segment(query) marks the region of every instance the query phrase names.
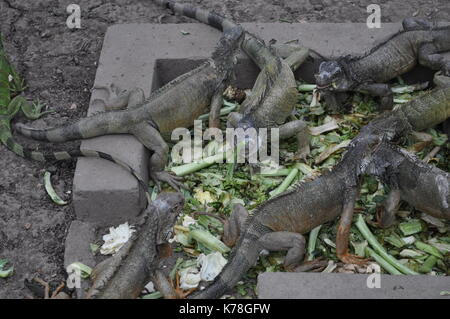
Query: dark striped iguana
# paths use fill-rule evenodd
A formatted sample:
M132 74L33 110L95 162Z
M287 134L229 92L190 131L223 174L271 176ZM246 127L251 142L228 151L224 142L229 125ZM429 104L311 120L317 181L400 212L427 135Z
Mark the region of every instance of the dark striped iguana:
M241 44L241 48L261 70L252 89L252 93L242 103L238 112L232 112L228 117L228 127L241 128L245 131L250 128L279 128L279 137L282 139L296 136L298 145L297 156L301 158L309 154L309 136L306 122L301 120L294 120L286 122L295 109L299 96L295 78L293 73L310 55L309 49L298 47L291 48L290 53L284 60L274 53L275 49L267 47L263 41L256 36L244 31L244 38ZM236 26L235 23L212 12L194 7L188 4L183 4L168 0L154 0L159 4L170 9L174 12L194 19L222 30L222 25Z
M61 127L45 129L32 129L18 122L14 127L16 131L25 136L37 140L51 142L63 142L72 140L85 139L108 134L132 134L147 148L152 152L149 164L149 174L160 189L160 182L166 182L174 188L185 187L180 181L181 178L164 171L168 158L169 148L165 141L169 139L172 132L175 128L192 126L195 119L210 108L210 127L217 127L219 123L220 108L222 104L222 94L232 73L236 60L236 55L243 37L242 29L238 26L224 23L223 28L224 32L217 47L208 60L193 70L176 78L155 92L145 99L143 90L138 88L122 92L116 97L107 102L105 107L108 111L87 117Z
M327 97L326 101L335 111L339 107L333 93L355 91L381 97L380 109L391 109L393 104L393 94L389 85L385 83L409 71L419 64L435 70L441 70L446 75L450 75L450 61L445 59L440 53L450 50L450 26L434 27L430 22L417 18L408 18L403 21L403 29L361 56L347 56L334 60L322 62L318 72L315 76L318 87Z
M341 216L336 241L337 256L345 263L362 263L366 261L348 253L348 240L355 202L357 198L360 179L363 174L373 174L389 185L392 192L388 197L385 211L381 215L382 220L391 220L400 198L426 213L441 218L450 219L450 174L423 162L405 151L390 144L413 130L421 130L436 125L450 117L450 85L425 94L398 109L384 114L371 122L361 130L358 136L353 139L342 159L333 169L312 181L297 184L283 193L265 202L246 219L242 218L248 214L242 205L236 205L230 218L229 225L240 226L240 230L233 229L229 232L238 236L238 240L230 255L228 263L212 284L190 297L197 298L218 298L231 289L257 260L262 249L273 251L287 251L284 263L286 270L294 270L302 260L305 252L305 234L317 226ZM224 234L229 240L230 234Z

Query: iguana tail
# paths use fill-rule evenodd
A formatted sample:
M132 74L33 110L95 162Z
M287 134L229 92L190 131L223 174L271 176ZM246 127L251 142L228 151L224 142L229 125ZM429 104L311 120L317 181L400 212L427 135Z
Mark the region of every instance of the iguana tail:
M66 151L50 152L39 152L23 146L15 141L11 133L9 125L1 121L0 122L0 140L9 150L26 159L30 159L42 162L49 161L72 160L79 157L95 157L104 159L114 163L120 166L134 176L149 198L148 189L147 185L133 168L124 162L106 153L92 150L83 150L79 149Z
M234 287L241 278L257 261L262 248L257 240L264 234L271 232L271 230L262 224L255 218L251 218L248 225L249 225L234 248L231 254L228 262L220 273L209 286L197 293L192 295L190 298L201 299L212 299L219 298Z
M172 10L174 12L188 17L209 25L224 32L230 29L234 29L238 26L230 20L223 17L213 12L201 9L188 4L181 4L171 0L153 0L158 4Z
M35 140L50 142L64 142L74 140L84 139L111 134L124 134L128 133L128 129L133 121L131 113L123 111L109 111L81 119L77 122L59 127L44 129L36 129L28 127L22 123L18 123L13 126L15 130L22 135Z

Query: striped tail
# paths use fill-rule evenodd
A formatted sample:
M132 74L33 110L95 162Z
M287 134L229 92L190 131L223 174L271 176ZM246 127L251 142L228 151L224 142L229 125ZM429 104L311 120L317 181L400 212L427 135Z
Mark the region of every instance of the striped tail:
M129 123L133 121L133 116L125 111L114 111L106 112L83 118L76 122L59 127L44 129L36 129L28 127L21 123L14 124L14 129L20 134L24 136L38 141L55 142L63 142L90 138L104 135L129 133L128 132Z
M30 159L42 162L51 161L72 160L81 157L93 157L105 159L118 165L127 171L137 179L138 183L145 193L147 198L148 203L150 203L150 195L146 184L140 177L136 171L130 166L121 160L103 152L91 150L79 150L81 149L67 151L49 152L39 152L23 146L15 141L7 124L0 122L0 140L9 150L26 159Z
M224 32L230 29L234 29L238 26L232 21L212 12L198 8L188 4L181 4L174 1L168 0L153 0L158 4L172 10L173 12L196 20L211 26L219 30Z
M261 236L266 233L271 231L254 219L250 224L250 226L233 249L228 262L221 272L208 287L189 297L195 299L214 299L219 298L232 289L249 269L256 264L260 253L262 249L258 241Z

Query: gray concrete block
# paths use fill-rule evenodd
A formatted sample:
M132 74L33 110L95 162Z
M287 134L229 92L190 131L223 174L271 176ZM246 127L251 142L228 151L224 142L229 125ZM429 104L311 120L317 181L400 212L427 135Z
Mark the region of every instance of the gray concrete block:
M268 299L272 298L277 299L392 299L396 298L405 299L420 299L439 298L450 299L450 296L440 296L441 291L450 291L450 278L441 276L417 275L418 276L408 275L381 275L380 282L380 288L368 288L367 283L367 279L369 275L359 274L315 273L273 273L267 272L259 275L257 284L258 298L263 299Z
M221 33L206 25L195 23L188 24L131 24L115 25L108 28L104 41L95 81L95 86L109 86L112 82L125 90L140 86L148 95L151 91L165 84L177 76L191 70L212 53ZM80 158L75 173L73 198L76 215L79 219L105 226L116 224L132 219L139 213L145 202L143 194L139 192L137 181L118 166L99 159ZM327 56L363 52L379 41L400 28L400 24L384 23L381 29L368 29L365 24L297 23L243 23L244 28L268 41L276 38L279 44L294 40ZM82 143L81 148L99 150L115 155L135 168L144 180L148 180L148 152L134 137L124 135L94 138ZM244 88L251 88L259 70L250 60L241 54L237 65L235 85ZM93 89L89 111L89 116L104 109L101 100L107 97L105 90ZM306 63L296 72L297 76L313 82L313 68L318 66ZM185 36L180 30L190 33Z
M65 244L64 264L65 270L71 264L75 262L80 262L92 268L96 266L95 258L90 249L90 243L94 243L95 241L96 230L93 224L88 223L75 220L71 223ZM90 280L80 280L80 287L76 289L77 299L83 299L86 291L90 288Z
M75 220L71 224L69 228L68 234L66 238L65 246L64 261L64 267L67 268L67 266L75 262L80 262L90 267L94 267L96 263L95 264L95 259L90 249L90 243L95 243L95 237L96 233L95 226L89 223L79 221Z

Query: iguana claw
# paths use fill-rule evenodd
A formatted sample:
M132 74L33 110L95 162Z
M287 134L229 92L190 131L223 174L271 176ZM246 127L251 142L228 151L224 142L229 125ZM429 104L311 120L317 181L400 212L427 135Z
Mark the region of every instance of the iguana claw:
M344 255L338 256L341 261L347 264L352 264L363 265L367 264L368 260L359 256L350 254L346 254Z
M155 183L158 189L158 191L161 191L161 182L165 182L167 183L173 188L177 191L180 192L180 188L182 188L188 190L187 186L186 186L181 182L183 179L182 177L176 176L164 171L160 171L162 172L151 172L150 175L151 178Z

